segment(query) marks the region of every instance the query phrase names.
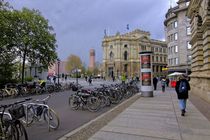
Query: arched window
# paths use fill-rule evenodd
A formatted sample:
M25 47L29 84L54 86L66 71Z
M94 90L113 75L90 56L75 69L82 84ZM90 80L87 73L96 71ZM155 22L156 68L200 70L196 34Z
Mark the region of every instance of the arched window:
M127 60L128 58L128 52L126 50L124 53L124 60Z
M111 62L114 58L114 53L111 51L109 55L110 60Z

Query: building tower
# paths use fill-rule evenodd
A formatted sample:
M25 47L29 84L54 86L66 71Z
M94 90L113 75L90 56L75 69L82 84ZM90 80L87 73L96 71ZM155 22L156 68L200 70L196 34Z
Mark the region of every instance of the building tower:
M95 50L94 49L90 49L90 53L89 62L89 68L90 70L94 70L95 66Z
M168 69L169 73L178 72L187 73L189 74L191 70L190 66L191 62L191 46L189 42L190 42L191 35L190 26L190 21L188 17L187 19L186 13L188 8L189 2L189 0L179 0L177 3L178 5L174 7L169 8L168 12L166 14L166 18L164 22L165 28L165 34L167 43L168 51Z

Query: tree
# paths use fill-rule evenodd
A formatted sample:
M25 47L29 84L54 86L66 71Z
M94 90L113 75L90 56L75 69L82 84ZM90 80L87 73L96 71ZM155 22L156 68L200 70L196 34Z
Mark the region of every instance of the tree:
M66 65L66 70L70 72L71 72L76 69L82 69L82 62L79 56L77 56L72 54L68 57Z
M7 19L7 16L11 14L12 9L9 3L2 1L4 0L0 0L0 53L0 85L3 85L7 83L12 81L15 77L14 76L17 72L18 66L17 68L17 63L16 56L14 53L14 49L10 47L6 47L9 46L8 43L10 40L10 38L7 38L6 33L9 32L9 28L10 24Z
M20 11L14 10L5 12L5 10L2 10L0 16L0 42L1 42L0 46L3 47L2 46L6 48L6 50L14 50L14 52L21 60L22 58L22 83L24 79L24 74L25 62L26 60L32 64L38 63L42 65L43 68L46 68L51 65L56 61L57 57L56 51L55 51L57 47L56 44L55 34L53 34L53 29L52 27L48 25L48 21L43 17L42 17L40 12L36 10L30 10L26 8L24 8Z

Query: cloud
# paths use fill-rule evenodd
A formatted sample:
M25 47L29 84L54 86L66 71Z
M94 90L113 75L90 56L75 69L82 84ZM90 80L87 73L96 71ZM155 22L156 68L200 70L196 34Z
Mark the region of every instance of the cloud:
M6 0L11 3L15 8L20 9L24 6L25 7L32 8L40 10L43 16L49 20L49 24L53 26L56 33L57 42L58 46L58 54L61 59L64 60L71 54L79 55L85 63L89 65L89 52L90 48L94 48L96 51L96 57L97 61L102 61L102 49L101 44L104 34L104 29L107 29L110 35L114 35L118 30L121 34L127 32L126 27L128 23L130 27L130 31L139 28L142 30L149 31L154 39L164 39L164 27L163 22L165 18L165 14L169 7L169 1L163 0L43 0Z

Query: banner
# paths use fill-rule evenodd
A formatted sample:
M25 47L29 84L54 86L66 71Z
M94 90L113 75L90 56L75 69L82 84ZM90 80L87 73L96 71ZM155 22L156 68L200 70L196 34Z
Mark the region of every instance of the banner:
M145 86L151 86L151 72L142 72L142 85Z
M149 69L151 68L151 66L150 55L142 55L141 58L141 68L146 69L144 68Z

